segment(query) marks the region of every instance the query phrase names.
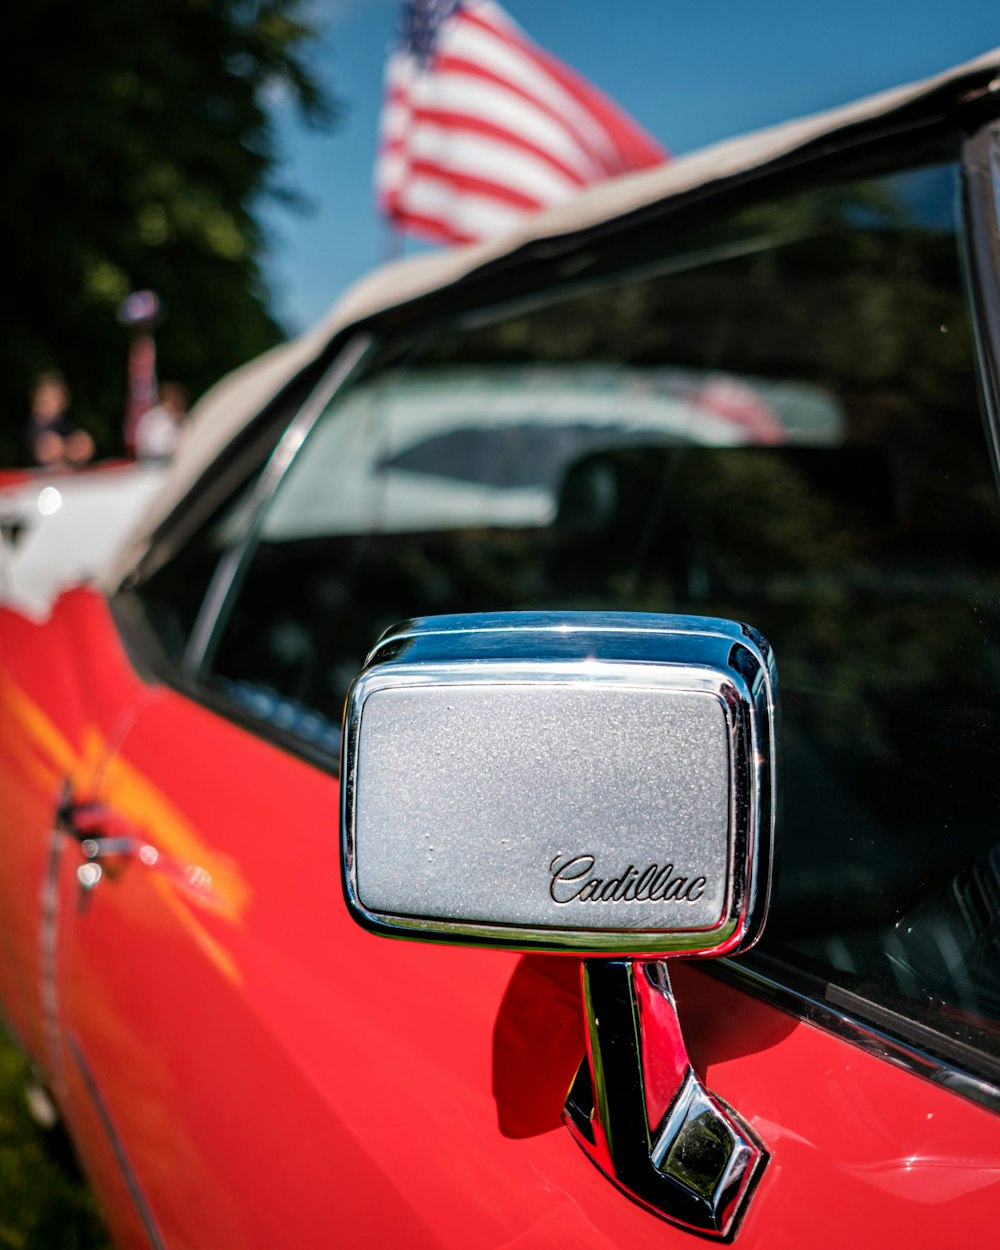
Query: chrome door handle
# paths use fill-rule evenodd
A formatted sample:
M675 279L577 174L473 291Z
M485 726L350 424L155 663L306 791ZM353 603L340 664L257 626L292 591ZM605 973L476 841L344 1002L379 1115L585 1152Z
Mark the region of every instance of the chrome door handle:
M88 860L92 861L107 856L121 857L135 854L139 844L134 837L124 835L122 836L88 837L81 840L81 849Z
M100 801L87 801L79 802L73 799L68 782L56 812L56 825L58 829L72 837L80 843L85 855L91 860L107 855L128 855L135 851L139 844L121 817Z
M124 822L110 808L98 801L75 802L67 784L56 813L56 828L77 840L86 859L77 869L76 874L80 887L80 906L84 907L90 893L103 879L104 869L97 861L103 858L123 859L137 853L140 843L132 834L125 832Z

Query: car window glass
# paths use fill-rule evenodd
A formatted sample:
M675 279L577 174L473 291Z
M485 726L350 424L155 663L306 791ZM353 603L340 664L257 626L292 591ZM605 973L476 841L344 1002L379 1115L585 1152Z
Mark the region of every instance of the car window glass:
M187 654L191 637L222 558L243 543L251 530L257 484L284 426L278 424L262 433L231 458L221 478L196 495L200 515L190 516L182 512L180 542L169 534L154 543L124 593L139 607L147 632L154 640L158 651L172 672L179 675L187 669Z
M405 362L372 375L326 413L272 501L206 664L203 680L256 716L334 749L345 689L381 630L404 618L443 612L579 608L696 613L745 619L771 639L779 664L784 718L783 859L766 945L770 952L987 1051L1000 1054L1000 858L997 833L1000 586L997 495L977 405L972 347L955 246L953 167L933 166L760 203L671 239L669 257L604 287L489 316L414 343Z

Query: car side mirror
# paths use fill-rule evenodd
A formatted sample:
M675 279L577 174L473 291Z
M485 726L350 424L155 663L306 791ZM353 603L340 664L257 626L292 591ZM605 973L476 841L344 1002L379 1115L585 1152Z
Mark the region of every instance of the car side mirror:
M776 791L776 677L770 647L754 629L727 620L637 614L509 614L432 617L403 623L382 636L347 696L342 761L342 857L345 898L353 918L374 932L396 937L583 954L589 1055L567 1099L566 1120L578 1141L617 1184L657 1213L712 1237L730 1236L767 1154L751 1129L703 1087L686 1057L663 956L728 956L748 948L761 933L769 900Z
M385 633L347 696L342 777L345 890L350 911L364 926L396 936L598 954L732 954L753 944L766 914L773 841L775 679L770 650L761 636L743 625L706 618L578 613L453 616L410 621Z

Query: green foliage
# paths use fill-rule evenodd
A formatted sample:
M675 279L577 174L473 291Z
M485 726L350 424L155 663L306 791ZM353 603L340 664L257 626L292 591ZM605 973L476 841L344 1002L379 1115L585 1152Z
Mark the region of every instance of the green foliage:
M72 1163L63 1137L41 1131L28 1114L24 1093L30 1073L20 1052L0 1033L0 1250L107 1250L109 1243L91 1194Z
M21 440L31 380L39 370L63 369L74 393L77 419L90 428L104 451L117 451L125 384L125 335L115 318L116 303L131 289L152 287L166 304L167 319L158 335L162 376L178 378L196 394L226 371L280 339L260 274L264 238L255 213L262 194L283 194L273 181L277 160L268 103L288 97L309 124L328 125L334 113L306 60L314 32L300 14L300 0L34 0L12 8L5 17L0 66L5 85L0 131L3 168L0 220L6 255L0 298L0 460L23 459Z

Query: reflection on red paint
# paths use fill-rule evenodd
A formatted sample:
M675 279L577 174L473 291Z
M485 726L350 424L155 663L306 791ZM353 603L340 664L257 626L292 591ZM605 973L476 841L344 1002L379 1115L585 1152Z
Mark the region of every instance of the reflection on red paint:
M580 990L580 960L558 955L528 954L520 959L501 1003L494 1032L493 1065L493 1086L499 1128L504 1137L523 1138L561 1128L563 1108L568 1090L585 1053L585 1031Z

